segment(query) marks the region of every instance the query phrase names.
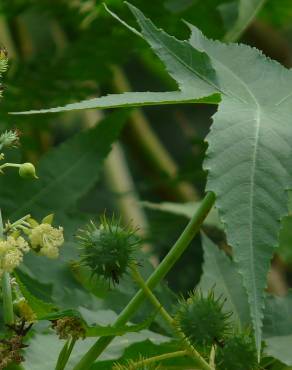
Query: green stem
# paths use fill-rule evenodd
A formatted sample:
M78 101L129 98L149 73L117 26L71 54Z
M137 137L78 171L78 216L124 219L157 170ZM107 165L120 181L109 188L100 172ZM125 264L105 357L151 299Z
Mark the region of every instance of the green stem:
M174 322L173 318L172 318L159 301L146 284L142 277L138 271L135 265L134 264L131 266L131 270L133 278L144 292L144 293L149 300L153 305L160 313L166 322L172 326L173 326Z
M141 367L146 365L161 361L166 360L173 358L181 357L186 356L188 355L187 351L175 351L177 352L172 352L163 354L161 355L155 356L132 363L128 366L131 366L130 369L135 368Z
M4 322L6 325L10 325L14 323L14 319L13 304L11 286L10 280L10 276L8 272L4 272L3 276L2 277L2 284L3 304L3 308ZM3 227L2 214L0 209L0 239L4 238L3 237Z
M0 166L0 170L7 167L18 167L18 169L21 165L22 164L11 163L7 163L9 162L5 163Z
M3 308L4 322L6 325L10 325L14 323L13 303L12 298L12 294L10 280L10 274L7 272L5 272L2 277L2 283L3 303Z
M201 225L215 202L215 196L213 192L207 193L200 206L177 241L156 269L148 279L146 284L149 289L154 289L172 268L176 262L181 256L199 230ZM88 351L74 368L73 370L83 370L89 368L90 366L107 347L115 337L113 336L109 336L107 337L101 337ZM146 298L142 289L140 289L120 314L116 320L115 325L122 325L128 322L128 321L135 313Z
M27 224L26 221L28 219L32 217L30 216L32 215L28 214L11 224L9 223L7 223L5 228L2 231L6 233L14 228L18 227L17 226L25 224L27 226L29 226L28 222Z
M72 338L66 341L62 349L59 354L55 370L64 370L69 359L76 342L76 339Z
M177 328L174 320L168 312L164 308L156 297L145 283L142 277L138 271L136 266L132 265L131 269L134 280L138 283L143 290L145 294L150 301L160 312L162 316L168 324L170 324L176 335L181 341L182 344L185 348L188 355L192 357L199 366L204 370L213 370L199 353L191 344L187 339L183 332Z

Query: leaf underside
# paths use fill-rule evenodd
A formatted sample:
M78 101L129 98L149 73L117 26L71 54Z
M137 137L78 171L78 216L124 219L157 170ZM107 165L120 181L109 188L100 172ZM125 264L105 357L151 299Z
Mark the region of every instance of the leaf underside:
M264 289L266 285L266 277L275 246L277 245L280 219L287 214L287 191L292 185L291 169L292 117L292 73L277 63L267 58L256 49L245 45L225 44L205 38L196 27L189 25L192 32L190 41L180 41L158 29L135 7L129 5L142 30L142 35L166 66L168 72L177 83L180 91L163 93L130 93L105 97L39 112L59 111L100 107L105 107L203 101L207 102L220 103L218 111L213 117L214 123L207 139L209 146L204 166L208 173L207 190L215 192L217 199L216 203L222 223L224 223L228 242L233 248L235 261L242 276L247 293L258 352L260 353L264 302Z

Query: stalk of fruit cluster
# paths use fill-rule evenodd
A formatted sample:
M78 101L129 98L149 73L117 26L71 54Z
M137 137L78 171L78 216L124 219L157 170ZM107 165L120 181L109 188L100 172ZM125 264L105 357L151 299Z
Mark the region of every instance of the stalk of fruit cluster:
M133 278L144 292L147 297L154 307L159 311L166 322L170 325L173 330L175 334L180 340L182 345L185 349L186 355L192 357L196 363L200 366L200 369L205 370L212 370L212 369L196 349L192 345L187 339L183 332L180 330L178 330L174 320L172 317L165 309L156 297L145 283L136 266L132 265L131 268Z
M211 192L208 192L201 203L200 206L196 212L179 238L159 265L151 275L146 282L147 287L150 289L154 289L162 280L171 269L186 249L200 228L204 220L215 203L215 194ZM90 366L109 345L115 337L115 336L100 337L96 342L82 358L74 368L73 370L82 370L90 368ZM120 314L116 320L115 325L125 325L131 317L136 313L140 306L146 298L144 291L140 289Z

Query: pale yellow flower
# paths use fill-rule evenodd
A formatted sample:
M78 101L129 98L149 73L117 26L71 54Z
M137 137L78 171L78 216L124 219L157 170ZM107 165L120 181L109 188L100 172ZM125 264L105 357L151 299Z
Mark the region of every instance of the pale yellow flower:
M6 252L2 259L1 264L2 270L6 272L11 272L21 263L23 259L23 256L22 251L16 248L12 248Z
M14 239L16 243L15 245L22 251L24 252L28 252L30 249L29 245L24 238L20 236L15 239L13 237L9 236L7 240L7 241L11 240L11 242L13 242L12 239Z
M63 245L64 241L63 232L63 227L55 228L50 225L51 224L44 223L33 228L29 236L32 248L38 252L41 255L47 256L49 258L57 258L59 254L59 248Z
M20 237L15 238L10 236L5 240L0 240L0 276L5 272L12 272L23 260L23 254L29 251L29 246L27 242L26 242L24 238Z

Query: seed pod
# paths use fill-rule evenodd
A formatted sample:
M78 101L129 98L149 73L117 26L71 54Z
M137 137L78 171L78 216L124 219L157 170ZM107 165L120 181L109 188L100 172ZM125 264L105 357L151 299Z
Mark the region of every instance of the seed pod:
M26 163L21 164L19 168L19 173L20 177L22 177L28 179L38 179L37 175L36 177L36 172L35 168L33 164L28 162L24 162Z
M92 275L96 275L105 279L114 282L112 284L119 283L120 279L126 272L129 266L134 259L133 254L141 242L141 239L136 235L134 230L130 227L122 227L119 220L114 217L108 220L105 216L101 218L101 224L98 228L93 222L86 229L81 231L78 237L81 243L81 264L82 264L90 268Z
M218 347L215 359L216 359L216 369L221 370L234 370L236 367L236 370L255 370L259 369L255 344L254 340L251 334L247 333L242 333L234 335L226 340L223 347Z
M230 326L229 319L231 314L223 311L224 300L213 297L215 293L211 292L205 297L201 292L196 291L191 294L189 298L181 300L179 309L175 317L176 324L186 336L193 346L211 347L213 344L217 344L224 340L225 336L230 332Z

